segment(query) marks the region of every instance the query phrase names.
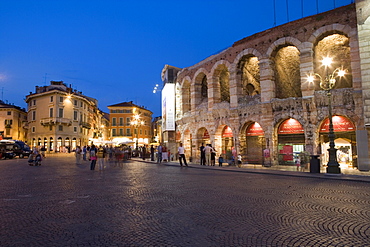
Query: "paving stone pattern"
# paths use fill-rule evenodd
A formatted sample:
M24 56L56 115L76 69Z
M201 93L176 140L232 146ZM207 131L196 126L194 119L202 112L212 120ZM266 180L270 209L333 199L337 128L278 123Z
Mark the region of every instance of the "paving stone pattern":
M69 156L46 157L41 167L28 167L26 159L0 160L0 215L1 219L0 246L370 246L370 183L365 182L347 181L237 172L166 165L161 165L132 161L115 168L112 163L103 171L90 171L87 162L81 165L75 165L73 157Z

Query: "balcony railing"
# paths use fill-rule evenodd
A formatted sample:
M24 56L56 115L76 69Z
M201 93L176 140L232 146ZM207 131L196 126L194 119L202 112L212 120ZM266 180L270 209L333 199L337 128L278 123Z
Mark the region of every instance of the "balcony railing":
M87 122L82 122L81 120L80 125L83 127L81 128L91 129L91 124Z
M68 126L72 125L72 123L71 119L65 118L43 118L40 120L40 124L45 126L50 125L54 125L61 124L68 125Z

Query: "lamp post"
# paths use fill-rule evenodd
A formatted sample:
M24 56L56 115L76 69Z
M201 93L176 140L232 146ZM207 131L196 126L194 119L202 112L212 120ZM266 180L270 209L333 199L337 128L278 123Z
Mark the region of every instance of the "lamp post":
M133 119L130 124L135 128L136 132L136 147L135 149L137 154L138 150L138 128L145 123L142 121L140 121L140 115L135 115L134 114Z
M335 137L332 118L332 102L331 98L332 98L331 90L335 85L337 77L342 77L345 75L345 71L341 68L337 68L329 75L328 68L332 62L332 58L327 57L322 60L322 63L325 68L326 74L324 77L319 74L315 73L309 76L308 79L309 82L314 82L315 77L319 78L320 84L320 88L326 91L328 99L329 123L329 147L328 151L329 155L329 160L327 164L327 173L333 173L337 174L341 173L341 172L337 158L337 149L335 149Z

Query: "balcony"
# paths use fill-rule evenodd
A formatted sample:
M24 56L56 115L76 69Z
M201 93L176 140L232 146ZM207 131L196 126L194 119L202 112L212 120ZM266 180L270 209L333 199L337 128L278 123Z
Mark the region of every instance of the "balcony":
M70 119L66 118L43 118L40 120L40 124L44 126L57 125L57 124L68 125L68 126L72 125L72 121Z
M91 124L87 122L82 122L81 120L80 125L83 127L81 128L91 129Z

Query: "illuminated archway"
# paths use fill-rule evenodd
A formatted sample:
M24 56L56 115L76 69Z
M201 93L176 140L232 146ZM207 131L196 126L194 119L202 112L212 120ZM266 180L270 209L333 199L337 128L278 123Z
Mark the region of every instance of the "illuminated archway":
M233 150L235 150L235 146L233 134L232 130L228 125L224 126L221 133L222 149L222 155L224 155L226 159L231 160L233 155Z
M333 126L335 135L335 147L337 150L337 160L342 168L357 167L357 153L356 128L352 121L346 117L337 115L332 118L333 122ZM328 154L327 150L329 147L329 140L328 136L329 130L329 119L327 118L323 120L320 126L319 132L322 157L322 164L326 164L328 161Z
M262 164L263 160L263 151L266 147L265 140L264 132L262 128L259 123L255 122L252 122L247 128L245 133L246 137L246 155L245 159L251 164Z
M304 130L300 122L295 119L291 118L282 122L278 127L278 157L279 165L295 165L295 161L299 154L305 151L305 141Z

